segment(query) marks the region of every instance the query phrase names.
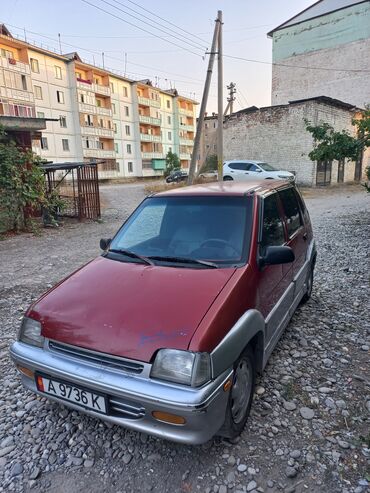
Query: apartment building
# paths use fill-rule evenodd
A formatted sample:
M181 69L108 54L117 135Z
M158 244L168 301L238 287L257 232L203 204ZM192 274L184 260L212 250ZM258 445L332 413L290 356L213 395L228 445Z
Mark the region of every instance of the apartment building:
M170 150L179 155L182 167L189 168L195 132L195 121L196 101L179 95L176 90L167 91L153 86L149 80L135 81L84 62L77 53L59 55L14 38L4 25L0 28L0 115L51 119L40 138L33 141L33 150L44 159L55 162L104 161L99 166L100 178L109 178L154 176L163 174L166 153Z

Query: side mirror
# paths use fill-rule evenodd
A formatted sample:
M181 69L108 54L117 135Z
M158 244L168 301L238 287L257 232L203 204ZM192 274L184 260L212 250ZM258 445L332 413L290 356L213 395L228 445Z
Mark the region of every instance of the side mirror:
M265 254L260 260L260 266L269 265L273 265L289 263L293 262L295 260L295 256L293 251L290 247L286 246L270 246L266 248Z
M257 168L255 171L259 173L263 172L262 171L261 169Z
M111 242L111 239L101 238L100 241L100 248L105 251L106 250L108 249Z

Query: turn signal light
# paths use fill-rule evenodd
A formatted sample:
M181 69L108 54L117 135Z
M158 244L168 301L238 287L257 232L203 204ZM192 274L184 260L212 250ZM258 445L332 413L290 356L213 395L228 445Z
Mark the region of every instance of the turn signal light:
M186 419L183 417L164 412L158 411L154 411L153 410L152 415L156 420L164 422L171 424L179 425L183 425L186 423Z
M232 384L232 383L231 379L228 379L223 386L223 390L226 392L227 391L231 388Z
M19 365L17 365L17 367L18 371L19 371L26 376L33 379L34 377L34 372L31 370L27 368L23 367Z

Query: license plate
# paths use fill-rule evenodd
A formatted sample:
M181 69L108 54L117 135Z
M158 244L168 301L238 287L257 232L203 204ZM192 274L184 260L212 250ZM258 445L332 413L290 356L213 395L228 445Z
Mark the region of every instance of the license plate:
M59 398L63 400L71 402L81 407L93 410L100 413L107 414L107 408L105 396L92 392L70 383L64 382L40 375L36 375L36 386L39 391Z

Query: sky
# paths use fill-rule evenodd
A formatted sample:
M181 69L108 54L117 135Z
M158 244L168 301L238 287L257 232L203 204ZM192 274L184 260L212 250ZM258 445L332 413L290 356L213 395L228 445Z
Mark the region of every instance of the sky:
M226 106L226 84L235 82L237 91L234 111L253 105L258 107L267 106L271 104L271 69L272 41L266 36L269 31L313 3L313 0L194 0L7 0L1 0L0 23L4 23L13 34L32 43L59 52L59 36L63 54L76 50L84 61L100 65L104 64L105 68L113 69L135 80L149 78L156 85L164 89L176 87L181 94L201 100L208 61L205 51L210 48L217 10L223 10L223 40L224 54L266 63L248 62L224 57L224 93ZM217 111L217 71L214 70L207 112Z

